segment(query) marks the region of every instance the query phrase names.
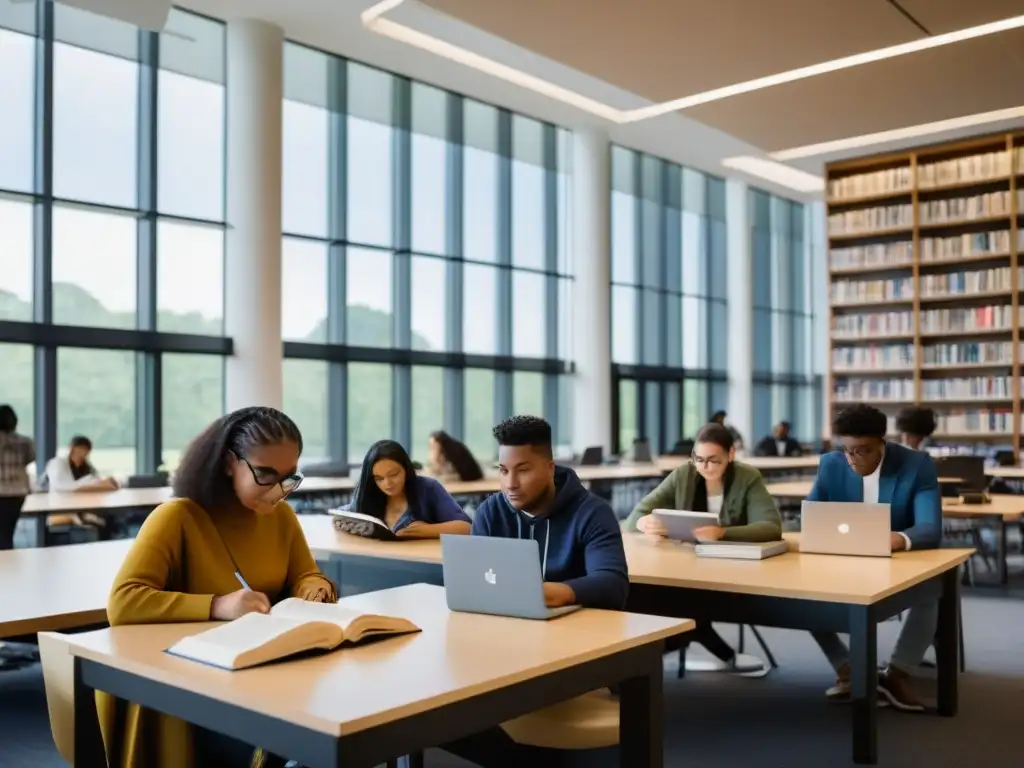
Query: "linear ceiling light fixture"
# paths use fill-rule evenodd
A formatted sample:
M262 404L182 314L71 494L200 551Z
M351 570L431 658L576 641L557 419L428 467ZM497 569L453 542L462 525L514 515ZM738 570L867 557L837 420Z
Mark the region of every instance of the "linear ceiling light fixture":
M918 138L939 133L1007 120L1024 119L1024 106L1016 107L969 115L916 125L793 148L770 153L774 160L785 161L830 154L895 141Z
M616 123L629 123L750 92L823 74L1024 27L1024 15L919 39L905 43L860 53L710 90L673 100L631 110L620 110L539 78L382 17L399 6L406 0L383 0L361 13L362 24L371 31L427 51L586 111Z
M816 193L824 190L824 179L814 175L769 159L751 156L736 156L721 160L723 166L755 176L804 193Z

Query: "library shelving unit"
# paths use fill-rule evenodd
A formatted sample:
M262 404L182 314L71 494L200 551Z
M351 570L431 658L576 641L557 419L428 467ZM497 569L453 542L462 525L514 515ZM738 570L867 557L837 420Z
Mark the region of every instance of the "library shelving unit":
M940 452L969 453L999 449L1012 450L1018 461L1022 430L1022 326L1024 281L1024 153L1024 133L1004 133L830 164L826 169L830 291L830 339L829 412L851 402L869 402L889 414L891 433L895 433L895 414L906 405L922 404L936 411L938 426L934 438Z

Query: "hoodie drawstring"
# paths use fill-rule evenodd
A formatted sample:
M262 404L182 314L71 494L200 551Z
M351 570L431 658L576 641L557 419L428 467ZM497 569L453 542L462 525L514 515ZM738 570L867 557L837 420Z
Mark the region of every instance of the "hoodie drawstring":
M546 568L547 564L550 539L550 518L545 519L546 524L545 539L542 560L542 581L546 579ZM517 538L522 540L522 520L519 514L516 514L517 526ZM530 524L531 538L535 540L535 525Z

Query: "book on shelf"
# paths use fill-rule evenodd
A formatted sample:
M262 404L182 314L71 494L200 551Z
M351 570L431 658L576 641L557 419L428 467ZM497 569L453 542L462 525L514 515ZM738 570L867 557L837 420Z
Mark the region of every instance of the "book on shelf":
M921 297L938 297L979 293L1010 292L1012 285L1012 273L1009 266L989 269L955 272L951 273L922 275L919 279L919 289ZM1024 268L1019 268L1019 277L1024 280Z
M854 340L870 337L909 335L914 335L913 317L910 311L899 311L859 313L832 315L832 337L837 340L847 339Z
M830 236L868 234L875 231L909 227L913 225L913 207L910 203L890 206L882 206L830 214L828 220L828 232Z
M948 199L928 200L919 202L919 221L923 224L947 224L1009 215L1012 211L1010 190L1002 190L969 197Z
M862 379L837 375L834 384L834 400L844 402L879 401L906 402L915 400L914 378L876 378Z
M830 179L828 183L828 195L831 202L840 202L844 199L908 192L912 186L912 174L909 165L903 165L898 167L871 172Z
M927 366L945 366L987 364L1012 364L1012 343L1004 341L998 342L961 342L929 345L922 348L922 365ZM1022 344L1021 352L1024 352L1024 344Z
M1004 150L1000 150L951 159L932 163L923 163L919 160L917 168L917 184L919 188L925 188L991 180L1010 176L1011 162L1010 153Z
M328 511L332 516L335 529L348 534L376 540L391 541L401 540L387 525L384 521L371 515L355 512L345 508L336 508Z
M960 258L967 258L1005 255L1008 259L1011 242L1009 229L989 232L968 233L951 237L920 237L920 262L954 261Z
M403 634L421 631L415 624L404 618L359 613L335 604L315 603L289 597L272 608L269 614L249 613L233 621L182 639L167 649L167 653L228 670L238 670L266 663L311 650L331 650L345 643L357 643L369 637Z
M833 371L838 373L844 369L888 369L913 368L915 361L914 344L888 344L884 345L834 347L832 353Z
M936 334L1001 332L1011 330L1013 322L1013 309L1011 305L991 305L979 307L929 309L920 312L920 332L925 335ZM1018 318L1024 315L1024 307L1018 307Z
M831 249L830 254L830 265L833 270L879 268L884 269L906 267L911 267L913 260L913 241L901 241L893 243L837 248Z
M922 381L922 398L926 400L1000 399L1011 399L1013 395L1012 377L1006 376L974 376L974 377L940 379L926 379Z
M834 304L853 304L865 302L880 301L913 300L913 280L909 277L884 280L836 280L831 283L831 299Z

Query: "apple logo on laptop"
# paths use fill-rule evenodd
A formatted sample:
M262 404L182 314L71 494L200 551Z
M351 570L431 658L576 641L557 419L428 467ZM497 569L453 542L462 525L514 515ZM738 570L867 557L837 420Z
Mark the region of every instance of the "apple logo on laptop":
M843 523L838 526L838 532L841 534L848 534L850 530L849 524Z
M496 584L496 575L493 569L488 569L488 571L484 573L484 578L487 583L492 585Z

